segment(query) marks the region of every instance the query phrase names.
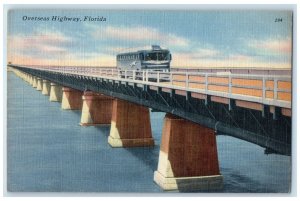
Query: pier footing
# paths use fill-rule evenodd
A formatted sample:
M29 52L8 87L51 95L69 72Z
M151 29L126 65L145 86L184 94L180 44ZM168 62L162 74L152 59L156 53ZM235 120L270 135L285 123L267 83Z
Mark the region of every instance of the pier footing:
M108 143L113 147L128 147L149 146L154 146L154 140L152 137L151 129L150 116L149 109L145 107L124 101L123 100L115 99L113 102L113 106L112 115L110 135L108 139Z
M169 114L166 114L164 122L161 145L160 149L158 167L154 174L154 180L162 189L167 190L192 191L200 191L221 190L223 187L223 178L221 174L220 176L217 152L216 138L213 130Z

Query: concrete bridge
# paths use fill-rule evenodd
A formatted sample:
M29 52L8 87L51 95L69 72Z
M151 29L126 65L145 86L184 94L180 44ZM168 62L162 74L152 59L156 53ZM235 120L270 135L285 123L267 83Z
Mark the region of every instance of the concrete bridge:
M193 190L217 190L222 188L223 180L219 167L216 140L216 134L228 135L251 142L266 148L266 153L275 153L291 155L291 77L282 75L265 75L221 73L170 71L172 72L121 71L114 68L72 67L49 67L9 65L13 72L45 95L49 95L49 100L61 102L62 109L69 110L82 110L80 124L84 126L97 125L111 125L108 143L113 147L153 146L149 108L165 112L164 124L157 171L154 172L154 181L165 190L179 189L180 191Z

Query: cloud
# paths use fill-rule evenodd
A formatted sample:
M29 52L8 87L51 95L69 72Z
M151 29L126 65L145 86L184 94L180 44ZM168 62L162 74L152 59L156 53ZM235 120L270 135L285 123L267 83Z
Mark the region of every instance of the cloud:
M250 47L252 51L247 53L243 53L216 48L207 44L202 44L202 48L196 48L195 44L190 51L176 51L172 52L173 56L172 67L191 67L195 68L200 67L211 67L209 68L218 67L246 67L253 68L251 67L274 68L291 68L291 60L287 58L291 55L291 41L288 37L287 39L275 40L247 40L247 43L241 44L241 48L248 48Z
M12 54L21 53L25 55L33 55L36 57L53 57L59 55L68 54L68 50L67 46L72 43L72 38L66 36L60 32L52 32L54 31L44 32L46 31L40 32L36 30L32 33L34 34L28 35L22 34L10 36L8 38L8 45L9 53Z
M69 37L58 31L51 31L41 30L35 29L32 33L27 35L23 34L13 35L8 37L8 61L11 61L13 63L25 65L59 65L63 63L63 60L67 60L70 53L68 47L72 42L72 38Z
M68 43L72 41L72 38L66 35L59 31L50 30L46 29L36 29L33 34L36 38L38 40L42 40L43 42L48 44L53 43L55 44Z
M185 55L185 57L192 58L192 59L209 58L214 58L222 56L224 53L219 50L218 50L214 48L195 48L195 50L183 51L182 50L180 54L183 55L181 56Z
M55 57L55 59L51 58L43 57L37 57L34 55L27 55L20 53L16 53L16 54L8 56L8 61L13 61L14 64L27 65L36 65L49 66L53 65L64 66L92 66L111 67L115 67L116 65L115 57L110 55L95 53L72 53L64 55L60 57Z
M173 54L172 67L181 67L203 68L226 67L230 68L239 67L247 67L251 68L255 67L268 68L291 68L291 63L282 61L283 62L277 62L273 60L260 61L254 56L245 55L241 54L231 54L227 55L221 52L216 51L219 53L215 55L212 54L206 57L195 57L195 55L191 54L175 52Z
M81 66L116 66L115 61L115 57L111 55L100 53L102 52L88 52L85 48L81 46L77 47L78 43L75 38L70 37L58 31L52 31L36 28L32 33L27 35L23 34L13 35L8 37L8 61L11 61L12 63L26 65L61 65L66 66L70 65Z
M231 60L241 62L250 62L254 60L255 60L255 58L248 55L240 54L231 54L228 56L228 60Z
M140 27L120 27L108 26L104 28L102 27L90 26L90 25L87 27L91 27L91 35L96 39L104 40L109 39L117 40L130 41L142 43L147 44L153 42L157 42L161 45L165 45L169 47L172 46L181 47L185 47L189 46L190 42L191 41L183 37L177 36L176 34L170 33L164 33L155 28L139 26Z
M63 53L67 52L67 49L65 48L58 47L52 46L41 45L37 47L39 48L38 49L42 51L42 52L53 53Z
M247 42L248 47L249 47L255 50L259 53L263 53L262 52L268 55L274 55L291 54L292 50L292 43L291 38L287 38L285 39L277 39L259 40L251 40Z

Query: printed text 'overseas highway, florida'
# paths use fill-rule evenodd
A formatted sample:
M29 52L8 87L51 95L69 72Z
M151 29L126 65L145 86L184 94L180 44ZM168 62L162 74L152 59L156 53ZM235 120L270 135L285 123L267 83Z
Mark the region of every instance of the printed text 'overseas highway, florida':
M101 16L91 17L93 16L76 17L58 16L23 16L22 19L24 21L50 21L67 22L79 22L83 21L84 22L91 21L100 22L104 22L107 20L106 17Z

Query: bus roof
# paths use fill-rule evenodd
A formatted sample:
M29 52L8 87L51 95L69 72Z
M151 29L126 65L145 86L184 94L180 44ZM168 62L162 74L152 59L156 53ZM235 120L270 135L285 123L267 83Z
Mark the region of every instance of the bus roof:
M164 49L162 48L158 45L152 45L151 47L147 46L145 47L133 48L127 49L127 52L124 52L126 51L116 54L119 55L135 54L137 54L143 52L158 51L169 51L168 49Z

